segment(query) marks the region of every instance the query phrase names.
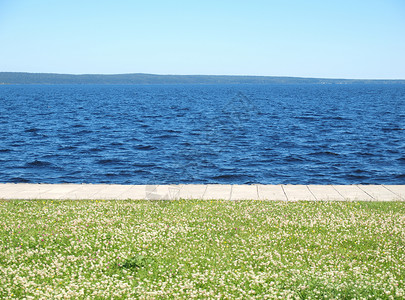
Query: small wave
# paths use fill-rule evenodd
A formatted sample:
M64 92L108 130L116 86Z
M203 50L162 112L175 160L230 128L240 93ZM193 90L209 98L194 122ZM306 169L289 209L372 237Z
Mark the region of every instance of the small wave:
M155 139L172 139L178 137L177 135L173 135L163 134L165 135L156 136Z
M215 180L228 179L240 179L244 177L244 175L234 174L226 174L222 175L218 175L211 178Z
M135 170L131 173L136 174L146 174L148 175L153 174L149 171L143 170Z
M139 150L152 150L156 149L156 147L148 145L138 145L134 146L134 149Z
M121 146L125 144L121 142L120 142L113 142L109 145L114 146Z
M25 166L26 167L36 167L34 168L41 167L49 167L53 165L49 162L38 160L34 160L34 161L26 163Z
M395 149L389 149L385 151L392 154L396 154L401 153L399 150Z
M123 162L121 160L115 159L100 159L102 160L97 160L97 163L103 165L122 164L121 163Z
M22 147L22 146L26 146L26 143L23 141L16 141L10 144L12 145L9 145L13 148Z
M75 134L82 135L94 133L92 131L88 130L82 130L78 132Z
M276 159L274 156L273 158L269 156L267 157L265 157L257 160L255 165L259 165L263 164L272 163L276 161ZM249 163L249 167L250 166L253 164Z
M310 116L299 116L294 118L298 119L307 120L311 120L311 121L319 119L318 117Z
M30 183L31 181L27 179L20 177L15 177L11 178L10 182L15 183Z
M126 176L127 177L131 175L131 173L127 170L122 170L117 173L121 176Z
M368 152L367 152L357 152L355 153L361 156L373 156L376 155Z
M290 162L300 162L304 161L304 159L298 156L294 156L290 155L291 156L287 156L285 159L285 161Z
M179 144L182 146L191 146L192 144L188 142L184 141Z
M320 151L318 152L314 152L309 154L309 155L318 156L339 156L339 154L334 152L328 151Z
M77 148L74 146L68 145L70 146L60 146L59 145L58 150L64 151L62 150L73 150Z
M295 143L291 141L282 141L280 142L275 145L277 149L278 148L291 148L295 146Z
M25 132L30 133L36 133L40 130L37 128L28 128L30 129L26 129Z
M387 128L382 128L382 131L390 132L391 131L400 131L405 130L405 128L397 128L399 127L395 128L389 128L385 127Z
M7 153L12 151L9 149L0 149L0 153Z
M349 183L350 181L353 185L353 180L357 180L356 181L355 183L360 184L363 182L358 182L358 180L367 179L369 179L369 177L360 175L348 174L350 175L345 176L345 179L349 180Z
M149 163L136 163L132 164L132 166L142 168L151 168L156 166L156 165L152 163L153 164Z
M53 159L61 157L60 156L58 152L53 152L55 153L51 153L41 156L42 159L48 160Z
M119 176L119 174L113 173L105 173L107 174L103 174L107 177L115 177Z

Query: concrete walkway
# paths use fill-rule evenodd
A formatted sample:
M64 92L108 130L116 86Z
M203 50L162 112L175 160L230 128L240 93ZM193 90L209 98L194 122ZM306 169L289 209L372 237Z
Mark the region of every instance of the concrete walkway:
M160 200L189 199L196 199L255 200L282 200L286 201L309 200L315 200L351 201L355 200L368 201L405 201L405 185L218 185L214 184L202 185L118 185L96 184L18 184L6 183L0 185L0 199L70 199L74 200L85 199L137 199Z

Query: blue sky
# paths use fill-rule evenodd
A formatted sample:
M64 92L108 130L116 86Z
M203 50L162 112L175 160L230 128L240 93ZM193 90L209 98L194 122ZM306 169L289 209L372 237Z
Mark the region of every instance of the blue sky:
M248 1L208 0L167 1L159 0L140 1L134 0L80 0L0 0L0 71L50 72L79 74L88 73L115 74L120 73L193 74L256 75L342 78L372 78L405 79L405 0L328 0L252 0Z

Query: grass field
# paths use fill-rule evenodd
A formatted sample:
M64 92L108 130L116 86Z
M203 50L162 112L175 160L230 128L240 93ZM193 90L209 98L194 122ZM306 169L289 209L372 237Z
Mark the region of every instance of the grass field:
M208 201L189 200L169 201L21 201L0 201L0 298L55 299L64 298L73 299L178 298L264 299L268 298L337 299L404 299L405 292L405 202L322 202Z

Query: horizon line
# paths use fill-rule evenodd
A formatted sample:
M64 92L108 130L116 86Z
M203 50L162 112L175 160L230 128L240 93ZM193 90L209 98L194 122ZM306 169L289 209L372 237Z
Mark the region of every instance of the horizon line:
M237 74L239 75L231 74L172 74L144 73L140 72L130 73L70 73L48 72L37 72L15 71L0 71L0 73L12 73L35 74L42 74L59 75L82 76L87 76L98 75L105 76L128 75L141 75L164 76L206 76L229 77L262 77L285 78L291 78L314 79L339 80L381 80L396 81L405 80L405 78L397 78L393 79L381 78L356 78L334 77L314 77L310 76L308 77L304 76L278 75L245 75Z

